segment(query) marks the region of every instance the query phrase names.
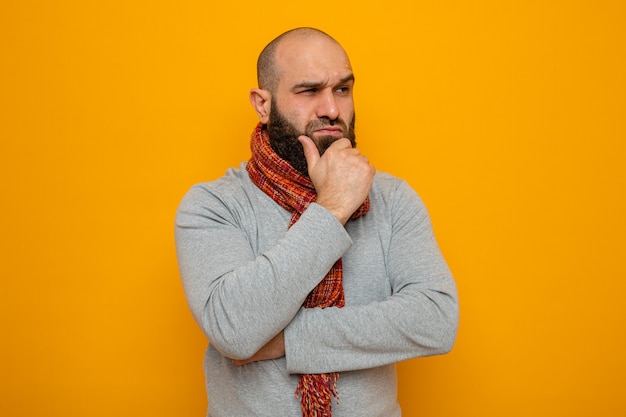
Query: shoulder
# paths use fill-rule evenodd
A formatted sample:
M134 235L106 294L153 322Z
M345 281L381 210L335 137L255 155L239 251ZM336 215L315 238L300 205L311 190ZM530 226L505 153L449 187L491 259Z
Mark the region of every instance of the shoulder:
M413 204L423 205L423 203L417 192L404 180L385 172L376 172L370 196L373 200L379 203L392 206L409 202Z
M186 214L203 215L208 216L223 215L231 211L236 211L249 200L255 188L251 182L243 162L239 167L230 169L221 177L215 180L196 184L191 187L182 199L178 208L178 217L183 216Z
M406 183L404 180L397 177L389 173L381 171L376 171L374 178L374 186L380 188L381 190L389 192L395 189L399 186Z
M217 197L226 196L235 193L245 192L246 183L250 181L246 170L245 169L245 162L236 168L231 168L226 171L224 175L214 180L194 184L187 193L183 199L191 199L209 195Z

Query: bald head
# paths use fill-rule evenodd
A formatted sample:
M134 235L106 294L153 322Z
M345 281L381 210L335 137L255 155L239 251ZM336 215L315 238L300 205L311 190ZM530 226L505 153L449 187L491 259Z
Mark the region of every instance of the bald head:
M290 30L280 35L270 42L262 51L257 61L257 75L259 88L274 92L276 89L281 76L281 69L276 60L277 51L281 45L291 42L301 42L317 40L321 39L332 42L341 48L338 42L329 35L322 31L314 28L305 27Z

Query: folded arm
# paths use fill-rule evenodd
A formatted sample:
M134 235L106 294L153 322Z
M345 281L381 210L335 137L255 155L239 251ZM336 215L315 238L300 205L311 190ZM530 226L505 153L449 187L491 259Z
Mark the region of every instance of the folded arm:
M454 281L435 239L428 214L421 200L405 183L401 183L383 216L388 216L391 220L390 238L385 253L384 269L363 268L350 279L357 279L358 288L366 288L376 277L371 274L385 274L391 288L391 295L359 304L350 303L348 298L344 308L302 309L285 329L285 345L288 371L294 373L315 373L364 369L396 362L415 357L447 353L452 347L456 336L458 321L457 291ZM371 256L349 252L343 260L359 263L371 262ZM367 275L370 270L376 271Z
M260 223L265 220L238 215L232 204L223 201L227 197L216 195L203 187L194 187L182 202L176 221L176 239L179 267L190 309L214 347L228 357L235 359L248 359L282 331L298 312L305 298L335 262L351 244L351 240L339 222L326 210L313 203L296 224L288 230L286 221L284 229L276 238L276 243L260 254L255 254L254 236L250 232L254 225L242 225L243 220Z

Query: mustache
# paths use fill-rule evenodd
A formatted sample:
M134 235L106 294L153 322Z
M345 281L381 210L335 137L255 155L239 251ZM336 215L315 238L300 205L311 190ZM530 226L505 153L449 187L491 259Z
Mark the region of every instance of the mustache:
M348 130L348 126L343 119L339 118L335 119L331 119L327 116L323 116L319 118L311 121L307 125L305 129L306 134L309 135L314 131L320 129L331 126L339 126L345 134Z

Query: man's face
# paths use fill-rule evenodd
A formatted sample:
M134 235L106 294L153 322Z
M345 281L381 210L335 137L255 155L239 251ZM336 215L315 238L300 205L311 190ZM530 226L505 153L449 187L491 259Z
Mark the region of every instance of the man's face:
M334 42L322 37L310 39L293 39L285 40L276 51L276 63L279 73L278 85L272 96L268 127L268 131L272 145L276 152L302 173L307 173L302 146L297 140L298 136L305 134L313 140L321 154L336 140L345 137L351 140L355 147L354 126L355 117L353 98L354 79L349 60L342 48Z

